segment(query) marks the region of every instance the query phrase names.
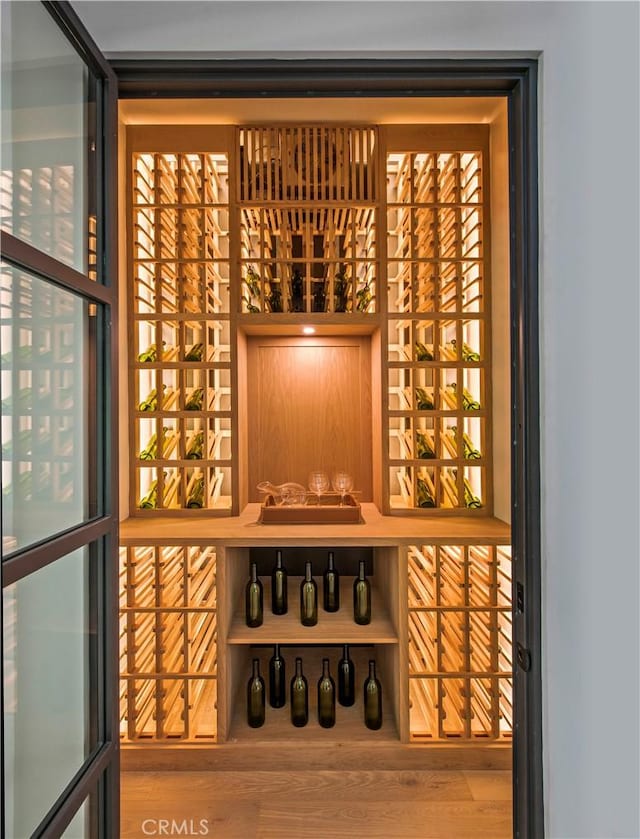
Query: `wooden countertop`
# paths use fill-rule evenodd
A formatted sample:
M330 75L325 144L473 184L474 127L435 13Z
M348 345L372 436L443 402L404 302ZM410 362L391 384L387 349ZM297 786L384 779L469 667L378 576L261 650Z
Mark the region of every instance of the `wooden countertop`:
M436 516L430 517L382 516L373 503L362 503L363 524L278 525L258 523L260 504L251 502L238 517L141 516L128 518L120 524L120 543L126 546L138 546L158 544L188 545L271 546L295 545L299 546L348 545L370 546L408 544L510 544L510 525L496 518L476 516Z

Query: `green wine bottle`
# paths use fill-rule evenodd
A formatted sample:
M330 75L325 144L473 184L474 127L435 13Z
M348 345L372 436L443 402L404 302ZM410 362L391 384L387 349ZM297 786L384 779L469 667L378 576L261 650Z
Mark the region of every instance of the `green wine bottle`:
M465 459L481 459L481 454L479 450L475 448L472 441L468 435L463 432L463 455ZM451 436L455 443L456 441L457 426L451 426L450 432L452 432Z
M480 403L473 398L469 391L465 388L463 388L463 398L462 396L463 408L466 411L476 411L481 409ZM455 393L457 392L457 387L456 383L451 383L447 387Z
M433 353L428 348L423 342L416 341L415 346L416 361L433 361L434 359Z
M202 508L204 505L204 476L199 476L194 483L187 500L186 504L187 508Z
M364 715L366 727L372 730L377 730L381 728L382 724L382 692L381 685L376 676L375 660L369 660L369 674L364 684Z
M467 478L464 478L464 493L465 507L474 509L479 508L483 506L481 501L473 492L470 484Z
M145 363L153 362L157 361L157 347L155 343L150 345L147 349L138 355L138 361ZM162 341L163 350L164 352L165 341Z
M185 403L185 410L190 411L201 411L203 407L204 388L199 387L194 389Z
M144 400L138 405L138 410L144 412L152 412L158 410L158 398L157 391L154 387ZM162 388L163 396L166 385L162 384Z
M317 703L318 721L321 727L326 728L332 728L335 724L336 713L335 690L335 684L330 674L328 658L323 658L322 663L323 670L317 686Z
M467 344L463 342L462 349L462 357L464 361L471 362L480 362L480 354L476 352ZM452 339L450 343L452 344L454 348L458 345L456 339Z
M290 687L290 707L292 724L297 727L305 727L308 721L308 686L307 681L303 674L302 665L302 658L298 657L295 660L295 674L292 679Z
M435 508L436 504L432 494L430 491L426 482L423 478L417 477L417 506L421 508Z
M285 662L280 652L280 645L276 644L274 647L274 651L269 663L269 698L271 707L276 708L280 708L285 705L286 697L286 669Z
M281 550L276 550L276 562L272 571L271 580L272 584L271 588L272 610L273 614L278 615L283 615L287 613L288 609L288 579L287 572L283 565Z
M323 576L323 606L325 611L333 613L339 611L340 601L340 580L338 571L335 567L333 551L328 551L328 564Z
M418 387L415 391L417 410L434 410L435 408L434 402L428 393L425 388Z
M354 580L353 591L354 620L357 625L368 625L371 621L371 585L365 574L365 560L359 560L359 576Z
M185 355L184 360L190 362L197 362L203 360L204 347L204 343L195 343L192 347Z
M300 608L301 622L303 626L312 626L316 625L318 620L317 599L317 586L312 576L312 566L311 562L305 562L305 577L300 586Z
M416 449L417 457L421 459L434 459L436 456L435 452L430 443L427 433L418 429L416 432Z
M355 699L355 666L349 655L349 645L343 644L343 655L338 664L338 700L341 705L347 707L353 706Z
M203 455L204 439L204 431L198 431L191 439L185 455L185 459L202 459Z
M156 434L153 434L150 439L147 446L140 452L139 457L140 460L154 460L157 455L157 438Z
M253 673L247 684L247 721L249 726L253 728L261 727L265 721L265 685L264 681L260 675L259 659L254 658L252 664Z
M149 490L141 500L139 506L142 509L156 509L157 505L157 480L154 480L151 485Z
M246 585L245 592L245 613L246 625L251 628L256 628L262 625L263 621L263 586L257 574L257 566L255 562L252 562L250 568L250 578Z

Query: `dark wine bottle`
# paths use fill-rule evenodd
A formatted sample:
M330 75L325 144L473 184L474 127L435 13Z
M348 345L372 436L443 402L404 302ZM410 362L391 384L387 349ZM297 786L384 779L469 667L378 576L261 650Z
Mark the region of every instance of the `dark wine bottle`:
M251 576L246 586L245 597L246 610L245 608L247 627L254 628L261 626L263 622L263 586L257 575L257 567L255 561L251 565Z
M249 726L253 728L261 727L264 723L265 719L265 684L260 674L259 659L253 658L253 673L247 684L247 721Z
M269 699L271 707L276 708L280 708L285 705L286 697L286 675L285 662L280 653L280 645L275 645L273 654L269 662Z
M328 551L328 566L324 573L323 582L323 602L324 610L328 612L337 612L339 609L340 601L339 574L334 565L334 552Z
M287 613L288 609L287 572L282 563L282 550L276 550L276 563L272 572L272 586L271 590L272 598L272 612L276 615L283 615Z
M302 667L302 658L297 657L295 661L295 674L291 681L290 690L290 696L291 718L292 724L297 727L302 727L306 725L308 721L308 688L307 681L303 674Z
M364 715L366 727L373 730L377 730L381 728L382 724L382 693L380 681L376 678L375 661L370 659L369 664L369 674L364 684Z
M318 682L317 704L318 716L318 721L321 727L330 728L335 725L335 683L330 675L328 658L323 658L322 662L323 666L322 675Z
M318 617L317 606L317 586L312 576L312 567L311 562L306 562L305 567L305 579L302 581L300 589L300 612L302 625L307 626L313 626L317 624Z
M341 705L347 707L353 706L355 701L355 667L353 662L349 656L349 648L346 643L343 647L343 656L338 663L338 700Z
M359 576L354 580L353 593L354 619L356 624L363 625L369 624L371 620L371 588L369 580L365 577L365 563L362 559L359 563Z

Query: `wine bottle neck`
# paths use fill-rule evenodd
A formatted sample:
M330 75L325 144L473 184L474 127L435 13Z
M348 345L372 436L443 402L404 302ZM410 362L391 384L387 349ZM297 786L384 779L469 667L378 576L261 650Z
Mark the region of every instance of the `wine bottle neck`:
M328 557L328 570L333 571L334 569L334 554L331 552L329 552Z
M253 678L257 678L260 676L260 672L259 661L258 659L253 659Z
M309 583L312 579L312 567L310 562L307 562L305 568L305 580Z
M280 656L280 645L276 644L275 646L274 644L274 656L275 658L279 658Z
M370 679L374 679L376 678L376 674L375 661L370 661L369 664L369 677Z
M277 551L276 556L276 568L278 569L282 569L282 553L279 551Z
M360 561L359 566L359 579L364 581L365 577L365 565L364 561Z
M345 660L348 659L349 655L349 648L347 644L346 643L343 647L343 657Z
M255 563L251 563L251 581L253 582L257 582L257 567Z
M302 676L302 659L300 658L296 658L295 669L296 676L298 677Z
M328 678L329 676L329 659L323 659L323 678Z

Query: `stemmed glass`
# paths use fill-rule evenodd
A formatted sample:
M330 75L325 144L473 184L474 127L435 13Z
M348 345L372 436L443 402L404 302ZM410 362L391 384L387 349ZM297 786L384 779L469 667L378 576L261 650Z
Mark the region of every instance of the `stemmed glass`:
M320 505L320 496L329 489L330 485L328 476L323 471L315 471L310 473L308 480L309 489L318 496L318 505Z
M343 471L339 471L334 474L332 481L333 489L341 495L341 506L344 506L344 499L346 494L352 490L353 486L353 479L351 475Z

